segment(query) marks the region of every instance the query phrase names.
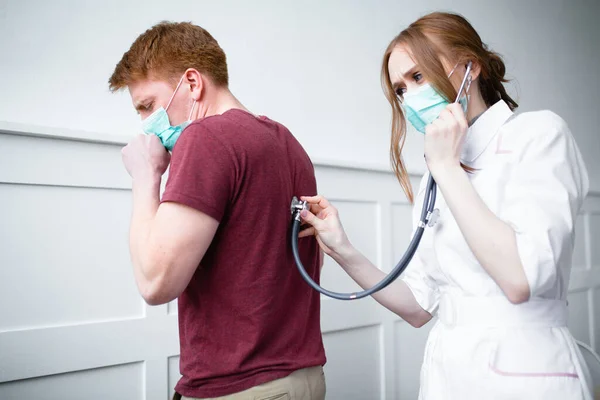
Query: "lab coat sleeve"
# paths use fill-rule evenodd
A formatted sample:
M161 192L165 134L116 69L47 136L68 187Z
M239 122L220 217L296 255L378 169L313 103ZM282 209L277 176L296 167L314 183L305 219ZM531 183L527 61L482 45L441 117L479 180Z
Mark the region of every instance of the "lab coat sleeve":
M406 269L403 273L401 278L409 288L413 294L418 304L426 311L433 315L439 305L440 296L437 284L428 272L426 266L423 261L421 255L421 247L419 247ZM423 197L422 195L426 185L428 174L425 174L422 180L416 201L414 206L412 215L413 235L416 230L419 221Z
M555 286L559 271L570 271L574 240L574 225L578 214L589 188L588 176L577 146L565 122L555 114L548 112L540 112L519 132L512 132L513 164L507 180L503 186L503 198L500 209L499 217L510 225L515 231L518 251L530 289L530 298L543 297L544 293Z
M425 269L418 252L413 258L403 274L402 279L411 291L417 302L423 309L432 315L435 313L439 304L440 294L437 285Z

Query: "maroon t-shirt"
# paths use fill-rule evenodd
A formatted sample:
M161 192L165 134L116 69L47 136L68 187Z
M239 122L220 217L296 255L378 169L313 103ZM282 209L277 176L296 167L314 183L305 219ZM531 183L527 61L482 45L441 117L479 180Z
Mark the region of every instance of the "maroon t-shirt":
M221 222L213 240L188 286L178 299L180 347L180 370L182 377L176 387L177 392L189 397L218 397L244 390L266 382L284 377L298 369L325 364L326 360L320 331L320 297L302 279L294 263L289 238L291 223L290 204L293 196L314 195L317 191L313 165L301 145L284 126L265 117L256 117L242 110L233 109L222 114L193 122L182 133L173 150L168 181L161 201L181 203L200 211ZM319 249L315 238L300 239L300 254L306 268L315 281L319 281Z

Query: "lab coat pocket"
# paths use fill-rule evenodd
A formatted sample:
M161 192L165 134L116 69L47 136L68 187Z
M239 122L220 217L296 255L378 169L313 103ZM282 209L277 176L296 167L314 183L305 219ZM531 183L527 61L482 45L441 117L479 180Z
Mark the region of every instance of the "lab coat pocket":
M571 354L567 339L560 328L531 328L520 329L516 328L508 330L504 336L497 341L494 350L491 355L489 366L492 373L504 377L515 377L537 379L547 378L578 379L577 370Z

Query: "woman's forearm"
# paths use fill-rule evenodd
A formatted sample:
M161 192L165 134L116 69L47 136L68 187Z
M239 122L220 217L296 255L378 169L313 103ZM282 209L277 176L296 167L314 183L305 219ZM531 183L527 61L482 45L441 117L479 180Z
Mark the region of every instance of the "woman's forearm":
M518 252L515 232L510 226L496 216L487 206L475 190L463 168L457 167L439 170L434 176L448 206L471 250L481 265L500 287L511 302L516 303L527 301L530 293L526 276Z
M402 318L415 327L420 327L426 323L431 319L431 315L418 304L412 292L402 280L398 279L384 289L376 293L372 297L379 303ZM332 255L335 261L348 273L350 277L364 289L367 289L372 287L384 278L386 274L374 265L361 253L351 245L347 245L343 250Z

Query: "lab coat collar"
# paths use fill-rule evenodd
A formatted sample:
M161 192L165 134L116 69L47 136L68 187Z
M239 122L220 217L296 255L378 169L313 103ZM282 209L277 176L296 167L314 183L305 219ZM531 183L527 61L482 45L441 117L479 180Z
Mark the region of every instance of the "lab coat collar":
M500 100L482 114L468 130L462 153L462 160L467 163L471 163L483 153L497 133L500 127L514 114L503 100Z

